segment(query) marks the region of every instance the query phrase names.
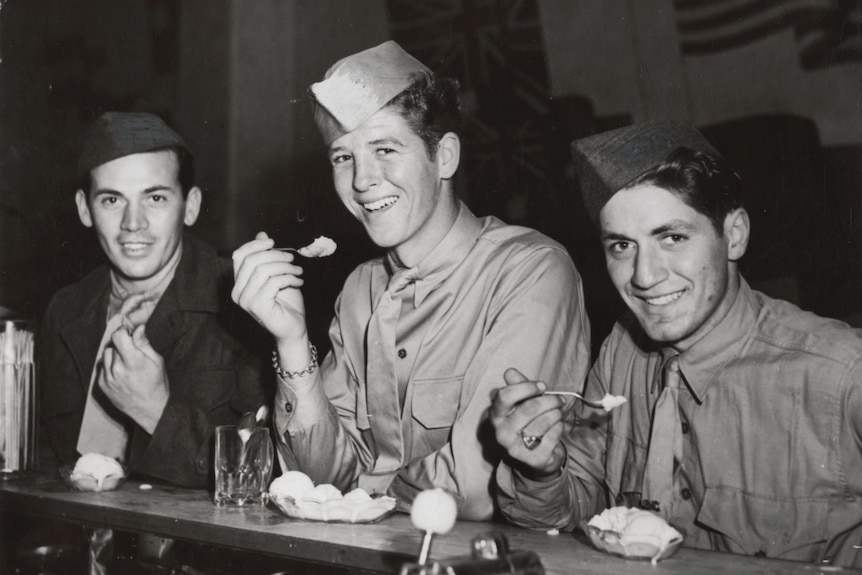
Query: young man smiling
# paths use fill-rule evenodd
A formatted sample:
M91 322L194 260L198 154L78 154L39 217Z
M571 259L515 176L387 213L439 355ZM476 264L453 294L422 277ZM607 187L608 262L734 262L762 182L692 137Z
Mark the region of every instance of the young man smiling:
M491 392L502 384L504 366L512 365L572 385L586 375L589 363L589 325L584 311L580 278L561 245L530 229L506 225L494 217L477 218L455 195L453 181L460 159L458 85L433 73L393 42L388 42L338 61L311 90L315 104L315 118L328 149L336 192L373 241L387 250L386 256L362 264L346 279L330 329L332 351L319 367L306 331L299 269L293 255L273 250L273 241L263 234L234 252L236 279L233 298L271 332L276 340L275 366L279 374L275 411L279 451L286 467L303 471L317 483L331 483L344 490L358 486L370 491L395 495L407 509L417 493L431 487L445 488L457 497L460 518L482 520L493 516L492 473L501 453L486 425Z
M193 159L181 137L153 114L110 112L99 118L89 130L79 159L80 188L74 195L81 223L93 230L108 261L78 282L57 292L47 308L40 332L40 407L47 438L61 463L73 463L81 453L97 452L121 460L133 473L188 486L205 487L212 472L210 446L214 425L236 423L243 412L256 410L266 399L261 358L253 353L253 331L261 331L228 298L232 279L230 262L217 256L212 248L183 230L195 223L202 203L201 190L194 185Z
M491 417L499 440L516 463L498 472L501 510L511 520L527 527L572 529L609 506L641 506L656 511L685 534L685 546L846 566L862 566L862 338L844 323L820 317L751 289L737 270L749 238L749 218L743 206L741 180L696 129L684 122L662 122L629 127L576 141L572 145L576 171L587 208L599 225L610 278L631 312L615 325L590 373L584 395L597 399L608 393L625 396L629 401L608 413L576 405L574 425L562 421L554 398L536 397L539 384L512 370L506 374L510 385L496 394ZM537 450L527 450L518 433L545 436Z

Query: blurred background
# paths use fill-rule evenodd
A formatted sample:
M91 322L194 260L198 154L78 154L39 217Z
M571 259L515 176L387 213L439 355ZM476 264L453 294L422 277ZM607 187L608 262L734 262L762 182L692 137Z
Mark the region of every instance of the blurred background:
M747 184L754 236L742 270L753 286L814 311L862 325L862 217L862 0L167 0L0 0L0 305L26 317L38 317L53 291L80 278L102 258L93 234L79 224L74 207L76 159L86 125L107 110L148 111L161 115L183 135L195 153L199 186L204 190L203 214L193 231L226 254L264 229L282 245L302 245L323 234L339 243L337 255L309 265L306 274L312 337L322 349L334 299L351 268L377 252L335 197L323 148L312 121L306 91L338 58L392 38L435 70L460 79L468 121L457 190L474 212L537 228L565 244L582 273L596 348L623 307L607 281L597 238L586 217L571 175L569 144L575 138L640 121L673 118L691 119L738 168Z

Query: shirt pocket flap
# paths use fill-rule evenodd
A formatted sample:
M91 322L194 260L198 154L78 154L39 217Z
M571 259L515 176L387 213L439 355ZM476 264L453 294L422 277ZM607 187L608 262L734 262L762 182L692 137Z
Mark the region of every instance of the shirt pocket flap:
M457 415L460 398L462 377L455 378L415 381L412 399L413 417L426 428L431 429L448 427L452 426Z
M749 494L736 490L721 488L707 488L697 520L718 532L737 545L746 554L804 560L818 555L819 549L811 549L811 545L822 544L827 538L828 502L824 500L771 498Z

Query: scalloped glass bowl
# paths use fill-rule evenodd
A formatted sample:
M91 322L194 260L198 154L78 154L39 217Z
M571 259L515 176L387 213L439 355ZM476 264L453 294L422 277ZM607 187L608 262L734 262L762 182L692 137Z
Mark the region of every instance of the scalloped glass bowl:
M289 517L297 519L327 522L358 523L371 523L379 521L394 512L398 501L394 498L387 496L378 496L366 501L360 501L342 498L325 501L302 499L297 501L290 497L280 497L270 494L269 499L280 511Z
M73 476L74 464L62 466L59 471L61 478L68 486L79 491L88 492L100 492L113 490L118 488L125 481L127 474L127 469L122 465L123 471L121 475L109 475L100 480L90 475Z
M623 535L614 531L602 530L581 520L580 527L587 535L594 546L598 549L612 555L629 559L649 560L654 564L673 555L685 538L681 535L664 542L657 536L647 534Z

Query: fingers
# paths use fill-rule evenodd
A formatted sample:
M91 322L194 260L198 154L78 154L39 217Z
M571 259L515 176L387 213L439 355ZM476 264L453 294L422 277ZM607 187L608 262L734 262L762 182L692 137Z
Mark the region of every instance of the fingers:
M231 292L232 299L244 309L251 312L254 301L264 302L270 305L284 289L301 287L304 283L303 279L296 274L301 272L301 268L282 262L275 261L257 265L247 276L242 270Z
M293 264L293 254L266 249L252 252L244 256L242 260L234 259L235 282L231 297L238 303L240 293L250 284L255 288L259 288L268 278L284 275L300 276L303 271L301 267Z
M267 250L271 250L274 246L274 241L263 232L259 232L255 239L244 244L233 252L232 258L234 267L235 277L237 276L240 268L247 257L256 253Z
M558 396L542 395L547 386L542 382L529 381L522 373L515 369L509 369L504 374L504 379L507 385L497 390L493 398L490 416L498 443L513 457L531 466L544 467L553 457L553 451L563 432L563 402ZM530 436L541 438L538 443L530 440Z
M527 377L515 368L508 368L504 374L504 379L507 385L511 385L528 381Z

